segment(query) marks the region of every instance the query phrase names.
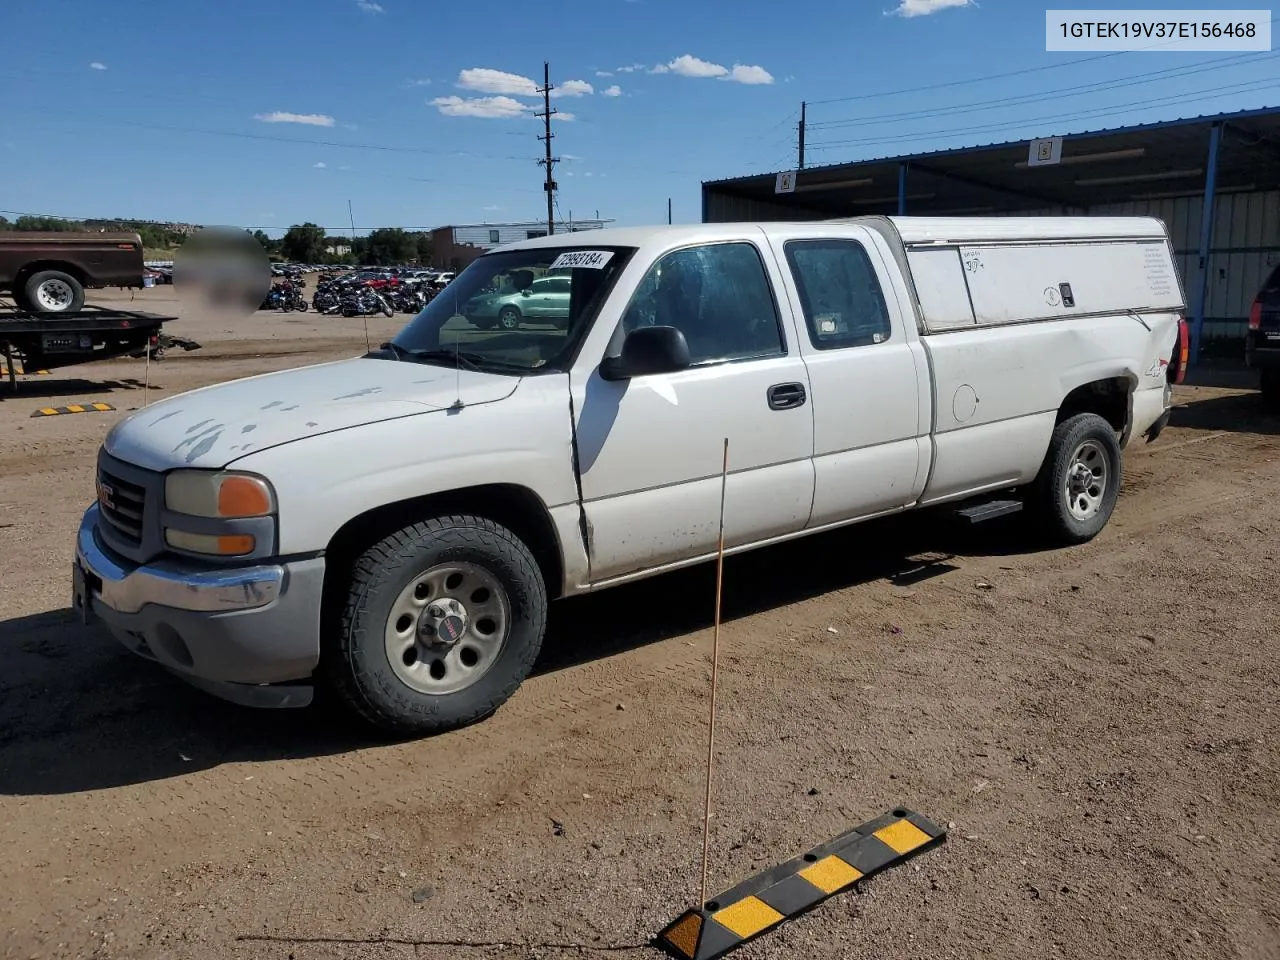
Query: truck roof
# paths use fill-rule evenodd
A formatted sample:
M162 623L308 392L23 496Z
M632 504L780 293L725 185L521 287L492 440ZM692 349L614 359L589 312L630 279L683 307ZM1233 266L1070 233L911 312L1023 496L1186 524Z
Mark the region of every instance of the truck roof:
M1083 217L1079 216L929 217L863 216L848 218L785 222L764 221L683 225L661 225L611 228L555 234L507 244L497 250L534 249L552 247L642 247L653 242L674 245L722 236L727 232L759 229L807 227L819 231L825 225L864 225L884 233L887 227L899 236L903 244L1082 239L1167 239L1167 230L1162 220L1152 217Z

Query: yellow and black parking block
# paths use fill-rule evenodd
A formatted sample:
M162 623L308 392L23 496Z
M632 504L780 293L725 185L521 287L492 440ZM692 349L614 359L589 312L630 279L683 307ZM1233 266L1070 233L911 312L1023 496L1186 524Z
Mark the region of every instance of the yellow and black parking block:
M82 404L75 404L59 407L51 407L41 408L32 413L31 417L43 417L67 414L112 411L117 408L109 404L100 402Z
M945 841L946 830L914 811L899 808L737 885L697 909L688 910L657 935L655 945L680 960L713 960L813 908L863 879L899 864Z
M50 375L50 370L36 370L28 371L21 367L14 367L13 374L20 376L43 375ZM0 365L0 376L8 376L10 372L9 368Z

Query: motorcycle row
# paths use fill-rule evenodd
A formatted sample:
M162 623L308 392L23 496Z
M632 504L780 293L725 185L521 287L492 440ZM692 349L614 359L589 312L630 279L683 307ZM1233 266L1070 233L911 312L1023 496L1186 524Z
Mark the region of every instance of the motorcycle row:
M300 279L290 278L272 285L260 309L287 312L297 311L305 312L309 307L322 315L340 315L346 317L370 316L379 313L389 318L396 313L415 314L421 311L438 291L438 286L425 279L410 278L393 281L372 280L355 274L341 277L323 274L318 277L315 292L308 306Z

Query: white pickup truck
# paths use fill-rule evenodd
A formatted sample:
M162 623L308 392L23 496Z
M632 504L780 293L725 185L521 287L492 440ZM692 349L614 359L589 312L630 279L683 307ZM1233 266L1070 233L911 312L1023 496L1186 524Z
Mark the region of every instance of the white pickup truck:
M724 441L729 441L725 505L725 550L734 553L896 512L951 502L958 509L1020 509L1060 546L1087 542L1108 522L1121 482L1121 449L1136 437L1155 438L1169 418L1171 386L1186 370L1184 296L1164 223L1150 218L865 218L836 221L651 227L554 235L504 247L478 258L390 342L364 356L216 385L167 399L132 414L110 430L99 456L96 501L83 516L73 573L75 605L132 649L212 693L251 706L307 705L317 685L337 692L358 716L391 734L414 734L470 724L494 712L527 677L543 642L548 602L709 560L717 553ZM496 296L517 307L519 320L495 330L469 319Z

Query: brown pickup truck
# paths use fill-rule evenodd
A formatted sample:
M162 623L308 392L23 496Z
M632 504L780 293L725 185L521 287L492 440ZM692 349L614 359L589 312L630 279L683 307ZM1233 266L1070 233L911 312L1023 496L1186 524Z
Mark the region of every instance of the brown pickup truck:
M143 287L144 270L142 238L135 233L59 232L0 232L0 290L7 289L20 309L39 314L77 313L84 305L86 288L119 287Z

